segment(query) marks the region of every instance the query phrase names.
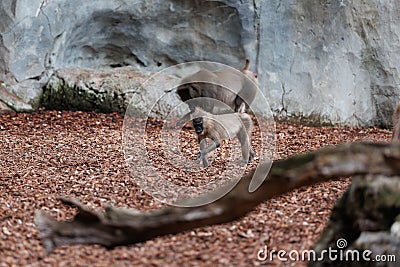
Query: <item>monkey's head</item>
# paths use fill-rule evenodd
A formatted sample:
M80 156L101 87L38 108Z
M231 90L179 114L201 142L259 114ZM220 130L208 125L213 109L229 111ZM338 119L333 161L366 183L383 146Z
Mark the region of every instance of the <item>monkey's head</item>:
M192 120L193 126L195 130L196 134L202 134L204 129L203 126L203 118L201 117L197 117L199 118L195 118Z
M192 112L190 117L192 121L192 123L196 133L197 134L199 135L204 133L204 118L206 118L209 114L201 108L196 106Z

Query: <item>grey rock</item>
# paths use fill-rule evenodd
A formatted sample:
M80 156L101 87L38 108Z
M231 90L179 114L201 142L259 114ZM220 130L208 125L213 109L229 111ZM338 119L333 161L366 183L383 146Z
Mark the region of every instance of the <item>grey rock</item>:
M240 67L246 57L255 59L257 52L254 48L257 41L255 27L254 7L252 3L242 3L230 0L212 1L184 1L180 0L164 1L135 1L103 0L94 2L86 1L38 0L33 1L21 0L7 0L0 5L0 14L4 15L0 26L0 54L0 78L7 81L21 95L27 96L26 101L37 107L37 95L42 93L42 88L54 71L71 67L101 69L125 66L131 66L145 73L157 71L178 63L197 60L210 60ZM37 94L28 94L24 83L30 83ZM2 76L2 72L7 74Z
M11 92L11 90L7 88L7 85L1 82L0 87L0 100L1 104L0 111L6 112L10 111L14 111L23 112L33 111L33 109L31 105L25 103L22 99L15 94Z
M399 46L400 23L398 13L398 0L380 1L371 0L363 1L340 0L330 1L292 1L270 0L261 3L259 66L262 82L266 86L265 92L274 111L284 117L304 117L317 124L324 123L359 125L389 125L393 108L400 94L398 86L400 80L398 63L400 59Z
M34 107L38 107L42 89L55 71L67 68L77 68L108 69L116 67L130 66L144 74L153 73L178 63L200 60L219 62L238 68L242 67L244 58L251 58L252 66L260 75L262 92L266 95L273 110L277 116L303 120L316 124L382 125L389 126L392 110L400 94L398 87L400 80L398 63L400 58L398 37L400 32L397 0L379 1L375 0L359 1L346 0L324 1L283 1L279 0L259 1L239 1L235 0L201 1L168 0L142 1L101 0L97 1L27 0L5 0L0 3L0 78L9 84L15 94Z
M251 43L255 44L253 6L249 4L241 4L234 1L209 1L205 2L171 1L102 1L92 2L51 0L47 1L35 1L29 5L22 5L21 0L16 2L21 9L31 6L28 10L22 10L10 30L2 34L5 48L13 52L8 63L9 69L19 81L37 76L48 66L58 69L68 67L83 67L94 68L131 65L140 70L149 71L160 70L175 63L197 60L211 60L231 64L241 62L245 56L255 58L255 51L244 49Z
M187 108L179 99L174 90L180 82L182 76L189 69L196 70L198 69L190 66L184 69L183 74L177 76L167 71L154 75L146 75L130 67L123 67L110 70L103 70L68 68L58 70L51 76L48 83L45 87L41 101L41 105L50 109L60 109L124 113L130 105L129 116L146 118L147 116L161 118L166 118L167 115L174 119L188 112Z
M16 112L8 106L8 105L1 101L0 102L0 113L9 113Z
M67 68L56 71L49 81L44 90L42 101L42 105L50 109L61 109L90 111L115 112L123 113L126 109L132 96L136 94L143 95L141 85L147 78L141 73L130 68L129 67L106 71L102 70Z

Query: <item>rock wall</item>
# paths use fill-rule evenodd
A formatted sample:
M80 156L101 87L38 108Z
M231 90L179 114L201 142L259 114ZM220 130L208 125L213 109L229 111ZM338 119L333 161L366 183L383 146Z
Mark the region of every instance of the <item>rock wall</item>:
M66 68L89 68L107 70L128 66L146 75L156 72L174 64L197 60L208 60L227 64L237 68L242 67L244 58L251 58L253 67L259 73L262 89L276 115L296 119L304 119L314 124L389 125L392 109L399 96L399 47L400 22L399 2L395 0L379 1L375 0L355 1L348 0L318 1L309 0L299 1L290 0L244 1L231 0L205 1L165 0L141 1L100 0L96 1L28 0L3 0L0 4L0 77L10 93L22 101L19 106L29 104L36 109L40 104L44 88L55 71ZM18 111L18 106L6 105ZM0 102L6 103L0 93Z
M254 12L253 4L242 4L236 1L225 0L219 1L189 1L181 0L135 1L101 0L95 1L32 0L5 0L0 3L0 14L3 19L0 22L0 80L6 81L11 91L35 107L39 105L43 87L56 69L76 67L109 69L124 66L130 66L145 73L157 71L177 63L198 60L210 60L227 64L242 66L245 57L255 58L257 51L252 49L258 38L254 34Z
M391 114L400 93L399 84L400 79L399 75L400 45L398 38L400 31L399 10L400 4L397 0L379 1L373 0L359 1L353 0L317 1L311 0L291 1L270 0L261 7L261 24L259 68L264 71L263 81L268 89L266 93L274 110L283 116L305 116L317 122L338 123L354 125L390 125Z

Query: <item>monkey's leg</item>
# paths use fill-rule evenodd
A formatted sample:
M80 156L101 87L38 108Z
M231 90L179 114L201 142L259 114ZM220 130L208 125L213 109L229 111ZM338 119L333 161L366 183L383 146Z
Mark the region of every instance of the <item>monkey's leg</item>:
M216 148L220 146L220 142L218 141L214 141L214 139L208 147L205 139L202 143L201 141L200 147L201 151L200 152L203 163L203 167L208 167L209 165L207 158L207 154L212 151L216 149Z
M246 104L242 98L238 95L237 95L234 102L235 108L234 107L235 112L238 112L239 108L242 104L243 103L245 103ZM248 108L247 104L245 107L245 110L249 109Z
M250 150L250 154L249 158L248 163L252 163L251 162L253 159L256 153L255 152L252 147L250 143L249 142Z
M205 144L203 144L204 148L206 145L206 141L207 140L203 140L206 138L202 135L198 135L198 143L200 146L200 150L197 155L196 157L196 161L199 162L200 162L200 161L202 158L201 151L202 143L204 143L205 143Z
M246 131L242 128L238 133L238 135L237 136L241 145L242 154L243 162L246 163L250 163L255 153L251 146L250 140L248 135Z
M198 155L199 155L199 162L201 159L203 163L203 167L205 167L205 168L209 166L209 164L207 158L207 153L205 152L207 145L207 143L205 139L202 139L200 142L200 151Z
M251 127L246 131L248 138L248 145L250 149L250 154L248 163L250 163L253 159L256 153L255 152L252 146L251 141L252 131L252 127Z

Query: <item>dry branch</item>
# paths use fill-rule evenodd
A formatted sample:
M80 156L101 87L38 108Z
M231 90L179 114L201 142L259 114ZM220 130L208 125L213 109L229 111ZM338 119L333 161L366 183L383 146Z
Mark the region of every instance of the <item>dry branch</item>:
M293 156L273 163L267 178L259 188L251 194L248 190L254 171L243 177L237 185L225 196L214 202L203 206L189 208L177 207L167 207L159 210L148 212L141 212L131 209L124 209L108 207L104 211L92 211L74 199L61 198L64 203L78 208L78 213L72 221L57 221L43 211L37 211L35 221L39 228L43 244L48 252L59 246L74 244L100 244L110 248L120 245L126 245L144 241L158 236L175 233L202 226L228 222L243 216L261 202L300 187L346 176L369 174L381 174L389 176L400 175L400 145L365 143L355 143L351 144L344 144L334 147L321 149L310 153Z

